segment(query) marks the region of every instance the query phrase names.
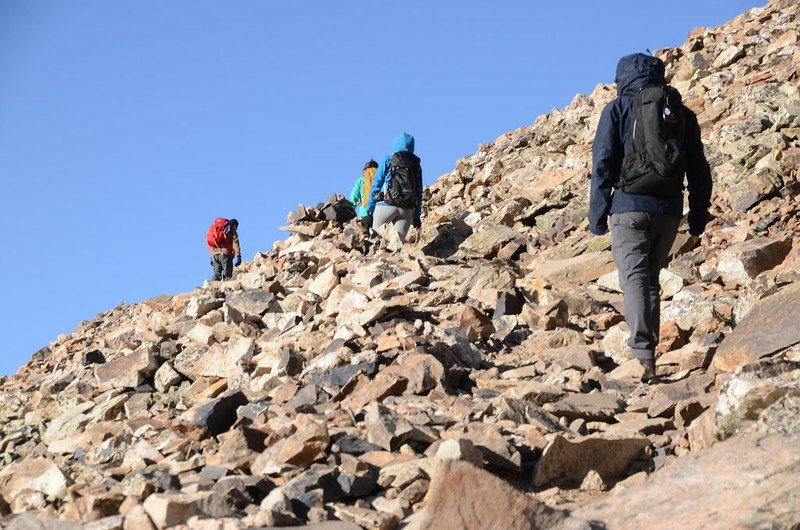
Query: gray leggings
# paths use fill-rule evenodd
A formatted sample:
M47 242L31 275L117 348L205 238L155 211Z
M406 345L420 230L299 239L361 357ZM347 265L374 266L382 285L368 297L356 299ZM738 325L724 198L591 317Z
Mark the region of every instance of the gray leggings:
M404 241L413 223L413 209L409 208L401 208L384 204L380 204L375 207L373 215L373 221L372 228L376 230L381 226L388 223L393 223L396 230L403 241Z
M659 272L666 264L669 252L678 231L680 219L654 213L640 212L628 212L611 215L610 224L612 236L612 251L619 273L620 283L624 293L625 318L630 330L630 338L628 343L634 357L641 359L653 359L655 350L659 340L660 312L660 295Z

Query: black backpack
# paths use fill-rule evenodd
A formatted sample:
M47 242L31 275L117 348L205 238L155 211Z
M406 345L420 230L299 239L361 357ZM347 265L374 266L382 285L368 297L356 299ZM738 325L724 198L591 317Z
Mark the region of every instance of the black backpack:
M627 193L647 195L659 197L673 197L682 194L686 162L684 149L685 129L684 109L679 91L667 85L644 87L635 94L632 110L633 124L625 144L625 150L619 186Z
M421 173L420 160L417 156L410 152L405 151L401 151L393 154L390 160L390 180L385 199L388 204L402 208L413 208L417 206L419 188L418 187Z

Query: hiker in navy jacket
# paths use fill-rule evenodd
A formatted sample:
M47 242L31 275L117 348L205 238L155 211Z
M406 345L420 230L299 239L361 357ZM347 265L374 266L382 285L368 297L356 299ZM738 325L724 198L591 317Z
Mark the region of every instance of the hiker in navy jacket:
M677 233L683 211L683 191L668 197L626 193L619 186L627 139L633 124L633 104L636 93L647 86L665 85L664 64L660 59L645 54L634 54L622 58L618 63L616 77L618 97L604 108L598 125L594 142L589 212L589 229L596 235L606 234L611 227L613 252L625 298L625 317L631 332L629 343L633 357L644 364L645 380L655 374L655 350L659 340L660 300L659 271L666 264L669 251ZM688 182L689 202L688 226L690 234L696 236L702 234L708 221L712 184L710 168L704 154L697 119L692 111L682 106L684 129L685 174Z

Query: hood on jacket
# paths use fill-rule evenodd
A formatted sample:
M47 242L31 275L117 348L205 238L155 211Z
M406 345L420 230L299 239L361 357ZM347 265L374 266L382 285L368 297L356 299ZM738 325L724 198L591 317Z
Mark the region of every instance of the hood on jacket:
M638 53L623 57L619 62L617 68L616 73L617 95L621 95L630 89L638 89L648 85L661 84L665 84L665 69L663 61L659 58L648 55Z
M414 152L415 142L413 137L409 134L405 133L400 133L397 137L394 142L393 147L393 152L397 152L406 151L413 153Z

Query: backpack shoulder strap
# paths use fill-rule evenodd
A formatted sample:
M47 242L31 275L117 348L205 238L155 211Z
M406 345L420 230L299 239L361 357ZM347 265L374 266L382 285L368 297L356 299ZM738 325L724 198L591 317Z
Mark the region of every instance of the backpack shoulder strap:
M658 101L663 101L666 96L666 85L651 85L643 88L639 93L644 104Z
M676 104L683 105L682 96L679 91L670 85L666 85L666 94L671 104Z

